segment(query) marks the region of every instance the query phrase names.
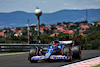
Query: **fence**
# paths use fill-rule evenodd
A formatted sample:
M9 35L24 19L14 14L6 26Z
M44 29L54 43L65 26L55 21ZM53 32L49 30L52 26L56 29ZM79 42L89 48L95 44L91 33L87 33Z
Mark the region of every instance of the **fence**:
M0 44L0 52L22 52L29 51L32 46L39 46L37 47L44 46L48 46L48 44L28 44L30 45L24 44Z

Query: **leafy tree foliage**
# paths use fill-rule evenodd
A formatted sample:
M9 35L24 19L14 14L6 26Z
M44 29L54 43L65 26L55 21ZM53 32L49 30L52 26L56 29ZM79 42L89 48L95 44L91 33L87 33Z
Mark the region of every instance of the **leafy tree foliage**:
M69 35L67 34L61 33L58 35L58 39L61 40L69 40Z
M21 30L21 27L16 27L16 30Z
M44 22L43 24L42 22L41 26L45 26Z
M5 38L2 36L0 36L0 43L5 43Z
M34 30L36 26L30 26L30 32L32 32L32 35L30 35L30 41L34 40L35 39L41 40L41 42L46 44L51 42L52 41L56 39L59 40L74 40L76 45L81 45L83 50L96 49L100 49L100 27L98 27L96 26L97 22L96 21L94 26L90 26L90 28L85 31L85 32L83 33L87 35L85 36L78 35L79 33L80 28L81 30L80 23L89 23L87 21L84 21L80 22L75 22L75 25L77 26L70 26L70 29L77 29L77 31L73 33L75 33L75 35L72 35L74 36L67 34L62 33L64 32L59 33L59 35L57 36L55 35L54 37L50 37L50 35L51 33L52 35L55 28L56 30L55 25L50 25L52 26L51 29L52 30L45 30L44 28L44 34L40 34L40 36L39 37L35 36L37 35L37 32ZM4 28L5 30L9 30L9 32L4 32L7 33L11 33L11 35L6 37L4 37L0 36L0 43L18 43L27 42L28 38L27 37L27 27L23 27L22 33L24 34L20 36L17 36L17 38L11 30L10 32L10 28ZM72 23L70 22L62 22L68 26L69 23ZM19 30L22 28L20 27L15 28L18 30ZM59 25L62 23L58 22L57 25ZM41 26L45 26L45 24L41 24Z
M62 23L58 22L57 25L60 25Z
M100 31L100 28L95 26L92 26L83 33L85 34L94 33L96 31Z
M17 36L7 36L6 39L6 43L18 43L27 42L27 37L22 35L20 36L15 37Z
M87 37L87 41L86 39L87 43L91 44L91 48L94 49L99 49L100 45L100 31L96 31L96 32L88 34ZM85 45L88 46L88 44Z

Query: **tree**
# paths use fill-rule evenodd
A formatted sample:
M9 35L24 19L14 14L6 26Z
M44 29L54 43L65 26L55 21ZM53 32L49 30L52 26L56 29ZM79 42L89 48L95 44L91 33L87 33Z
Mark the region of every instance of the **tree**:
M85 34L94 33L96 31L100 31L100 28L95 26L92 26L87 29L86 30L84 33Z
M44 22L43 24L42 22L41 26L45 26Z
M58 22L57 25L60 25L62 23Z
M6 39L4 37L0 36L0 43L5 43Z
M69 40L69 35L67 34L61 33L58 35L58 39L61 40Z
M89 33L86 37L85 44L84 45L84 49L90 49L88 48L95 49L100 49L100 31L97 31L93 33Z
M70 25L70 30L76 29L78 27L74 25L72 25L71 27Z
M40 39L42 43L49 43L49 39L48 35L46 35L42 34L41 36L40 34L39 41Z
M63 24L66 24L66 22L63 22Z
M86 19L85 21L81 21L80 23L88 23L88 21Z
M21 30L21 27L16 27L16 30Z
M54 25L52 25L51 30L52 30L56 29Z

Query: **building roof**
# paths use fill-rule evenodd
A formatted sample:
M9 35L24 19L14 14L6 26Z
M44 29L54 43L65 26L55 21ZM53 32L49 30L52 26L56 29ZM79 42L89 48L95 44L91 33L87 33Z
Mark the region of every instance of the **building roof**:
M4 32L0 32L0 35L4 35Z
M61 26L66 27L66 24L60 24Z
M43 29L47 30L49 28L45 27L40 27L40 30L45 30Z
M55 27L58 28L56 27L60 27L60 25L56 25Z
M69 30L69 33L67 34L74 34L73 30Z
M12 34L8 33L4 35L6 36L4 37L9 36Z
M16 30L12 28L13 29L9 29L12 31Z
M67 31L63 33L74 34L74 31L72 30L65 30Z
M80 23L80 25L87 25L84 23Z
M100 25L100 22L96 23L99 25Z
M84 36L84 34L82 33L80 33L78 34Z
M50 35L50 37L54 37L55 35L59 35L59 33L54 33Z
M83 26L81 26L81 28L86 29L88 29L90 27L87 25Z
M23 30L18 30L19 33L23 32L21 31Z
M63 26L57 25L56 24L56 28L59 30L63 29Z
M6 30L1 31L4 32L6 32Z
M73 25L73 23L68 24L71 25Z

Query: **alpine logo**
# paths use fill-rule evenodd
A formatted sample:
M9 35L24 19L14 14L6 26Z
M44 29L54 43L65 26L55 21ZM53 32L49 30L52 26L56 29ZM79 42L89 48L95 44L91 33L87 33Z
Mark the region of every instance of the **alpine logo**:
M53 59L66 59L66 56L61 57L57 57L53 56Z
M39 57L32 57L32 60L38 60L43 58L43 56Z

